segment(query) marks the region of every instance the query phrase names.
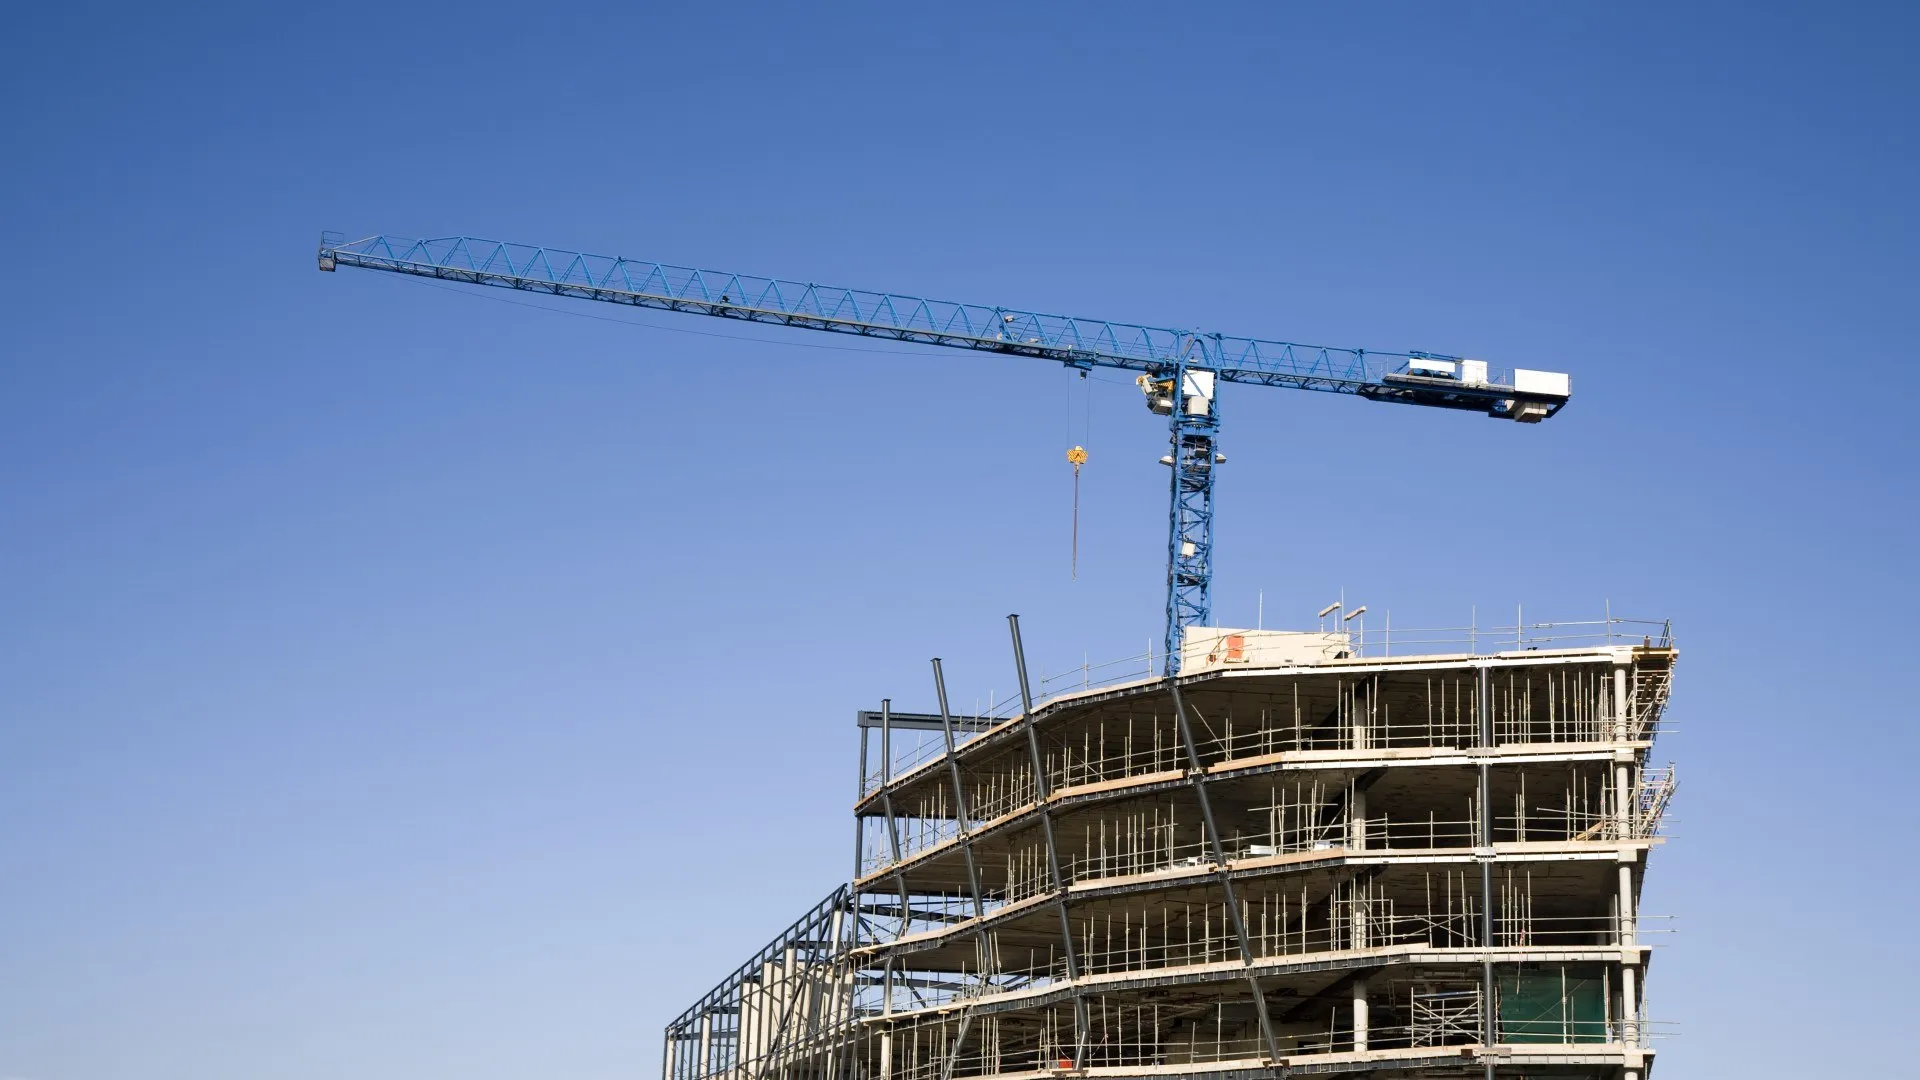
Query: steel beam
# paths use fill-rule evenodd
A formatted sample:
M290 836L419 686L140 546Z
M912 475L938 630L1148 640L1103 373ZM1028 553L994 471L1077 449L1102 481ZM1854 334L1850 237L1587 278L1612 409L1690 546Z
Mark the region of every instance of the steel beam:
M943 731L949 725L956 731L977 732L986 730L1002 722L990 716L944 716L933 714L891 712L886 721L891 728L901 730ZM856 715L856 725L863 729L879 728L882 724L882 714L876 710L857 710Z

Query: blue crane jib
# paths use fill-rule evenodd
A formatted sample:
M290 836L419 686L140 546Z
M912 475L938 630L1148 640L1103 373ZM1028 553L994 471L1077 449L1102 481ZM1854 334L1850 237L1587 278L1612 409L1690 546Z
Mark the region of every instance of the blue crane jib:
M1326 347L956 303L461 237L418 240L376 235L348 242L341 234L323 233L318 268L357 267L480 285L898 341L1036 357L1078 368L1107 367L1133 370L1153 412L1169 417L1172 450L1162 461L1171 468L1165 639L1168 674L1177 672L1183 628L1211 620L1214 469L1226 459L1218 450L1217 383L1236 382L1355 395L1378 401L1473 411L1530 424L1554 415L1570 398L1570 379L1563 373L1527 370L1493 371L1482 361L1428 352L1386 352Z

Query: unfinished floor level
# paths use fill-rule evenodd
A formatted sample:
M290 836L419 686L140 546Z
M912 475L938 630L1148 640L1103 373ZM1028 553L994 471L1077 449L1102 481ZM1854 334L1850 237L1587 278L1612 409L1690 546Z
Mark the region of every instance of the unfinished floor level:
M1673 769L1650 764L1677 654L1665 625L1630 628L1613 618L1570 634L1509 632L1499 646L1400 656L1344 633L1194 630L1177 678L1138 676L1033 701L1014 631L1020 695L1001 709L956 715L934 662L936 712L895 713L889 704L859 714L861 752L852 877L667 1027L663 1080L922 1080L1059 1074L1227 1077L1333 1073L1394 1077L1646 1078L1652 1066L1644 988L1650 957L1637 907L1642 877L1674 785Z

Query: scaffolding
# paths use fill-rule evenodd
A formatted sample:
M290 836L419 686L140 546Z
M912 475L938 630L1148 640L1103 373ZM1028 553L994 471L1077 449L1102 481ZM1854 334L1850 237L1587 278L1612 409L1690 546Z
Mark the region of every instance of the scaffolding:
M1673 768L1648 763L1669 700L1675 651L1668 627L1621 642L1613 619L1594 643L1542 649L1546 634L1486 635L1494 651L1406 653L1408 634L1305 663L1240 666L1169 679L1140 676L1096 688L1089 674L1053 699L1035 703L1018 664L1019 696L956 717L935 662L936 712L861 711L854 876L667 1027L664 1080L942 1080L1099 1069L1119 1075L1362 1070L1397 1075L1542 1074L1642 1079L1650 1066L1639 887L1676 786Z

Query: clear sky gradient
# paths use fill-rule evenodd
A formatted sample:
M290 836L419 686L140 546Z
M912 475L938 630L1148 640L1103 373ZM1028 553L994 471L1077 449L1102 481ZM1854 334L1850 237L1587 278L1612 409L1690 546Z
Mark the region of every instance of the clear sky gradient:
M1160 632L1166 429L1117 374L1081 385L1053 365L551 301L523 307L380 274L315 272L318 231L481 236L991 304L1368 348L1421 348L1573 373L1574 403L1538 428L1318 394L1226 387L1217 594L1221 622L1300 626L1340 593L1403 625L1634 615L1674 619L1683 652L1670 737L1684 787L1645 892L1648 911L1678 916L1650 974L1665 1077L1891 1076L1905 1069L1914 930L1913 472L1920 18L1911 4L1406 5L499 5L22 6L0 34L0 287L0 1076L25 1080L609 1080L656 1075L663 1023L848 874L856 708L931 704L928 657L944 656L959 705L1012 689L1003 615L1021 612L1036 668L1137 653ZM1086 444L1079 580L1068 578L1069 445Z

